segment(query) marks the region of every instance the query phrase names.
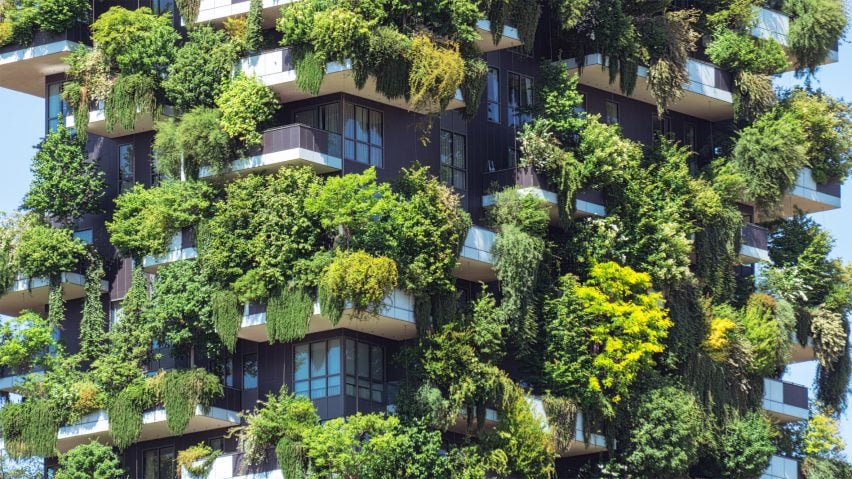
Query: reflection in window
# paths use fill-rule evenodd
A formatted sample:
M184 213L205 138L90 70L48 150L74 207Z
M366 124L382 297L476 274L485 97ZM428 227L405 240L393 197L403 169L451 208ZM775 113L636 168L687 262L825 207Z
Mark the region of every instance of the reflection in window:
M606 122L609 124L620 124L620 117L619 104L613 101L606 100Z
M174 447L164 447L160 448L147 450L143 452L143 469L144 479L175 479L176 471Z
M174 12L174 0L153 0L152 4L152 8L155 14L160 15L167 12Z
M351 339L346 339L346 355L345 362L346 382L345 391L347 396L356 396L360 399L376 402L383 402L384 394L384 359L382 347Z
M315 399L340 395L340 339L335 339L297 345L294 354L294 393Z
M133 186L135 182L135 158L134 149L132 144L123 144L119 146L119 193L129 191Z
M500 123L499 83L499 70L489 66L487 77L487 120L493 122Z
M508 73L509 88L508 109L510 126L520 126L525 123L529 122L532 118L529 110L533 102L533 82L532 78L515 73Z
M345 109L344 142L344 159L352 160L378 167L382 167L383 161L383 116L381 112L350 104L346 104Z
M441 178L444 183L459 189L465 189L466 183L466 165L465 136L444 130L441 130L441 143L440 147L441 155Z
M258 384L258 358L256 353L243 355L243 388L244 390L257 388Z
M53 131L57 129L60 115L64 118L67 114L68 106L61 98L61 83L54 83L49 85L47 95L48 95L47 122L47 131Z
M694 124L690 123L684 123L684 145L688 147L694 152L696 148L696 129Z
M73 236L87 244L92 244L93 240L93 231L90 227L90 229L80 230L74 232Z

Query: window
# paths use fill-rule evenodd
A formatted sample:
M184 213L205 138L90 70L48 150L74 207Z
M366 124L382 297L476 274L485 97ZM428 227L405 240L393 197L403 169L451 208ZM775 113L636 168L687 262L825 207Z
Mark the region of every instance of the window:
M688 146L691 150L695 151L696 145L696 129L694 124L690 123L684 123L684 145Z
M234 361L233 357L229 357L224 361L223 376L223 382L226 387L234 388Z
M444 130L441 130L441 177L443 182L450 186L460 189L465 189L466 179L466 167L465 136Z
M174 12L174 0L152 0L152 8L155 14L160 15L166 12Z
M340 395L340 340L335 338L330 340L297 345L294 354L294 390L296 394L316 399Z
M66 103L61 98L61 83L48 84L48 92L47 119L46 123L48 132L53 131L57 129L60 115L63 117L63 122L67 112L68 108Z
M224 451L224 437L217 437L215 438L211 438L207 440L209 447L214 451Z
M111 331L120 320L122 312L122 301L112 301L110 305L109 328Z
M74 238L79 239L85 243L90 245L93 241L93 229L86 229L84 230L80 230L73 233Z
M514 73L509 73L508 77L509 81L509 97L508 101L509 119L510 126L519 126L532 120L529 110L533 102L533 83L532 78Z
M242 361L243 375L243 389L245 390L258 388L258 358L256 353L243 355Z
M489 66L487 76L487 120L493 122L500 123L499 78L499 70Z
M133 144L123 144L119 146L119 166L118 170L119 178L119 193L130 190L133 186L135 182L135 158Z
M174 448L172 447L163 447L161 448L147 450L143 452L143 469L144 479L175 479L176 470Z
M345 362L346 382L345 391L347 396L356 396L360 399L376 402L383 402L384 394L384 359L382 347L351 339L346 339L346 355Z
M295 112L294 117L295 123L299 123L334 134L329 136L328 153L334 156L340 157L341 151L341 140L340 136L341 128L340 103L333 103Z
M344 159L352 160L382 168L383 142L383 116L381 112L350 104L346 104L345 109L344 146Z
M606 122L609 124L620 124L620 119L619 104L613 101L606 100Z
M652 128L653 138L656 143L661 137L665 137L669 139L673 139L673 133L671 129L671 121L670 116L666 114L662 118L655 113L652 113Z

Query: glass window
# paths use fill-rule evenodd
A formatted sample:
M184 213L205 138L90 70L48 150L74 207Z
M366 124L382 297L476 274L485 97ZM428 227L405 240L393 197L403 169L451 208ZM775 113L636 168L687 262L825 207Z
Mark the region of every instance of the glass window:
M143 469L144 479L175 479L176 473L176 467L173 447L164 447L160 448L147 450L143 452Z
M443 130L441 132L441 177L444 182L449 185L459 189L465 189L466 183L466 141L463 135Z
M620 124L620 119L619 104L613 101L606 100L606 122L610 124Z
M258 360L256 352L244 355L242 364L243 368L243 389L255 389L258 385Z
M159 15L168 12L174 12L174 0L153 0L152 5L154 12Z
M309 109L295 112L294 117L295 123L303 124L313 128L317 128L318 126L317 117L316 119L317 114L315 109L313 108Z
M673 133L671 129L671 121L670 116L666 114L661 117L655 113L652 113L652 132L654 141L658 141L661 137L665 137L669 139L673 139Z
M500 123L499 81L499 70L489 66L487 77L487 119L492 122Z
M135 182L135 158L134 149L132 144L123 144L119 146L119 193L130 190L133 186Z
M215 451L224 451L224 437L218 437L212 438L207 441L209 447Z
M376 402L383 402L384 394L384 356L382 347L359 341L347 339L345 343L346 367L345 366L346 380L345 391L346 395Z
M346 104L345 109L344 136L344 158L382 168L383 160L383 116L381 112L350 104Z
M340 395L340 365L341 355L339 338L330 340L297 345L294 352L294 392L299 395L307 396L314 399Z
M223 373L224 385L227 387L234 387L234 361L233 357L228 357L224 362L224 368Z
M53 131L57 129L60 115L64 118L67 114L68 106L61 98L61 83L53 83L48 86L47 127L47 131Z
M110 305L110 321L109 325L111 331L115 325L119 322L121 318L122 308L122 301L112 301Z
M532 120L530 110L533 102L533 85L532 78L515 73L509 73L509 96L508 101L509 123L512 126L519 126Z
M87 244L92 244L93 240L93 231L90 227L90 229L80 230L74 232L73 236Z
M694 124L690 123L684 123L684 144L694 151L696 146L696 129Z

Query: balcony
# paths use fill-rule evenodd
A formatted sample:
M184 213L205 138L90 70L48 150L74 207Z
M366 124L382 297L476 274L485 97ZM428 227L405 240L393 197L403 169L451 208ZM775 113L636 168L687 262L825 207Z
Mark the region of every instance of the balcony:
M185 228L173 236L168 249L165 254L154 256L145 256L143 259L143 270L147 273L156 273L157 269L161 266L183 260L193 259L197 258L197 251L195 247L195 236L193 228Z
M496 275L493 269L493 261L491 251L496 237L496 233L487 229L477 226L473 226L468 232L463 245L459 259L459 263L454 272L456 277L469 281L486 283L496 281Z
M808 388L798 385L768 378L764 378L764 389L763 408L770 418L779 423L786 423L806 420L810 417L808 405Z
M709 63L690 58L687 66L689 82L685 85L683 98L668 107L673 111L710 121L726 120L733 117L732 79L729 73ZM561 61L570 72L579 74L579 83L617 95L623 95L618 81L611 83L606 59L600 54L591 54L586 56L581 70L577 58ZM650 104L657 104L648 85L648 69L640 65L635 89L631 98Z
M773 39L785 47L789 47L790 18L788 14L776 10L760 7L757 12L755 23L751 30L751 35L758 38L767 39ZM839 59L838 46L836 43L824 61L824 64L836 63Z
M583 411L579 411L576 417L574 435L567 449L557 451L557 454L561 457L579 456L583 455L600 453L606 451L606 440L600 433L592 433L589 438L589 442L585 443L585 436L584 432L585 428ZM547 417L542 400L537 397L527 397L534 414L543 420L543 426L549 429Z
M794 459L776 455L771 457L769 466L766 470L760 477L760 479L805 479L799 468L799 463Z
M302 100L313 97L310 93L300 90L296 84L296 76L291 47L285 47L268 51L258 55L241 59L239 63L239 69L246 74L256 76L276 93L280 99L286 102ZM369 78L363 89L358 89L353 81L351 73L351 61L346 61L342 63L329 62L326 67L326 72L318 96L340 93L346 93L387 105L408 110L411 106L404 98L400 98L391 100L376 91L374 78ZM458 109L464 106L460 91L456 91L456 99L449 102L448 110Z
M338 171L342 168L342 140L340 135L299 124L294 124L266 130L263 134L262 145L252 156L232 162L228 170L220 173L215 173L205 166L199 171L199 178L220 178L229 179L251 173L276 170L282 166L297 165L309 166L319 173L326 173Z
M19 385L25 381L28 374L40 374L42 373L32 372L27 369L18 370L14 370L4 367L0 369L0 392L17 392Z
M816 359L814 349L813 338L809 335L806 342L803 346L796 337L796 333L792 333L790 340L790 357L788 363L789 364L811 361Z
M811 169L806 167L800 171L793 189L783 197L783 212L785 217L792 217L798 208L807 214L841 208L841 187L840 183L819 184L814 181Z
M215 401L209 411L204 412L200 406L196 407L195 415L191 418L184 434L232 427L240 425L240 418L239 414L241 399L241 391L230 388L225 388L225 395ZM76 446L95 440L103 444L111 444L112 440L109 434L109 419L106 410L99 410L85 416L77 423L60 427L58 434L57 448L61 454ZM143 413L143 426L138 442L148 441L172 436L166 424L166 413L164 408L156 408Z
M530 167L526 168L511 168L483 174L483 184L485 188L491 188L495 186L499 189L514 186L522 193L535 195L545 201L548 205L552 222L558 224L559 220L558 195L550 189L547 179ZM574 218L589 217L602 217L607 215L602 192L594 190L580 190L575 195L575 209ZM494 204L493 195L489 194L482 197L482 207L488 207Z
M80 45L88 41L88 29L85 25L81 24L63 33L57 34L41 31L35 32L32 42L28 45L14 44L0 47L0 88L5 88L39 97L45 97L45 76L67 72L68 65L62 60Z
M45 313L50 289L50 280L46 278L18 278L0 299L0 314L10 316L17 316L23 310L28 309L40 313ZM84 289L85 279L84 275L74 272L67 272L60 275L60 283L63 289L63 299L66 301L83 298L85 294ZM109 289L108 281L102 281L102 291L106 293Z
M477 28L480 38L476 43L482 52L486 53L499 50L520 46L524 43L520 39L517 29L508 25L504 25L501 38L497 44L495 45L491 29L491 24L489 20L482 19L477 22Z
M315 301L313 314L309 322L308 334L344 328L398 341L416 337L416 327L414 319L414 300L412 296L399 290L394 290L384 301L383 306L378 314L355 314L350 306L346 309L337 325L333 325L321 315L319 304ZM243 317L238 337L247 340L257 342L269 342L267 326L266 309L264 305L247 304L244 308Z
M769 261L768 242L768 229L749 222L741 230L741 241L739 254L740 262L746 264Z
M141 112L137 113L133 128L129 129L124 128L120 123L116 123L110 131L107 125L103 102L97 102L89 112L89 121L86 132L108 138L117 138L129 135L152 131L156 122L155 116L149 112ZM177 114L172 106L163 106L161 116L174 116ZM66 117L66 125L69 129L74 127L74 115L70 115Z

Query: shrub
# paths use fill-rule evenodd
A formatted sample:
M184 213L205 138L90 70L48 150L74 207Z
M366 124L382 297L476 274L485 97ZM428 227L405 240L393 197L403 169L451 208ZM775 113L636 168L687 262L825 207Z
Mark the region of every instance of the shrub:
M60 119L57 129L48 133L39 146L31 166L33 180L23 200L23 208L51 217L66 225L88 213L99 212L106 188L105 175L94 162L88 161L82 146Z
M56 472L55 479L120 479L126 476L125 470L121 466L121 461L109 446L103 445L96 442L79 445L59 457L59 464Z
M34 221L22 233L16 252L21 273L30 279L41 278L58 279L61 273L73 271L79 262L85 255L87 251L85 243L73 236L73 232L69 229L54 228Z
M800 122L806 140L808 164L812 169L813 177L818 183L843 182L847 177L852 166L850 155L852 148L852 123L850 119L852 108L848 102L835 99L820 92L811 92L801 89L796 89L783 96L780 108L784 111L789 111Z
M247 76L241 73L229 83L216 98L215 102L221 112L220 124L222 128L231 138L241 141L248 147L260 144L262 139L259 129L272 118L278 106L278 101L271 90L265 86L256 78Z
M57 345L52 335L53 328L39 315L31 311L24 311L20 316L11 318L5 321L0 326L0 367L8 368L22 372L21 368L28 367L38 363L49 347Z
M464 80L464 62L459 52L458 45L454 44L443 46L436 43L425 34L419 34L413 38L410 52L411 70L409 76L409 95L412 109L423 112L439 112L445 110Z
M790 48L796 58L797 64L797 72L801 73L806 70L812 73L826 58L831 47L841 38L847 27L847 19L843 1L838 0L786 0L784 4L785 9L791 12L793 16L790 27L789 38Z
M115 200L116 207L111 221L106 222L106 226L111 236L111 242L125 255L138 257L165 253L172 237L182 229L194 225L209 212L211 205L212 188L204 182L167 182L157 187L146 188L138 184Z
M398 273L396 264L392 259L385 257L375 257L362 251L339 253L323 273L319 283L321 312L333 324L338 323L347 302L356 313L365 311L372 314L378 314L382 307L384 298L390 294L398 282Z
M208 25L201 25L188 32L188 40L177 52L174 62L169 65L167 78L161 84L170 103L180 110L187 111L195 107L215 107L215 99L221 92L230 76L236 56L236 52L224 31L214 29Z
M156 123L157 133L154 140L154 148L156 152L156 166L158 171L174 179L188 178L197 179L201 168L206 167L214 174L224 170L229 166L232 156L230 139L220 127L221 114L217 109L198 107L184 114L178 123L171 119Z
M741 320L745 338L750 342L752 349L753 373L765 376L775 375L782 368L785 363L789 338L793 328L782 323L777 312L786 306L780 306L781 302L765 294L755 293L750 297L746 306L743 311Z
M121 7L112 7L106 12L100 15L91 27L93 40L116 65L123 74L131 74L138 73L150 78L158 78L164 76L167 68L174 60L175 44L180 37L172 26L171 14L154 15L150 8L144 7L132 11Z
M707 47L706 52L712 62L729 70L765 74L774 74L784 71L787 66L787 58L786 53L781 45L773 39L765 40L754 38L747 34L738 33L728 29L719 29L714 34L712 43Z
M198 444L191 446L186 449L179 451L176 460L178 471L185 469L191 478L196 477L207 476L216 458L221 454L221 450L214 451L211 447L202 442Z
M763 473L769 465L771 456L776 453L777 449L773 441L774 433L772 425L763 414L756 412L752 412L727 423L721 436L721 463L723 467L723 477L730 478L757 478Z
M91 8L91 3L87 0L38 0L37 5L38 13L37 21L41 29L56 33L61 33L73 26L78 20L86 20Z

